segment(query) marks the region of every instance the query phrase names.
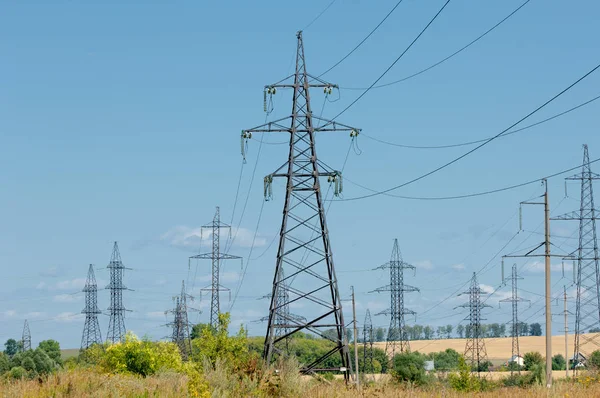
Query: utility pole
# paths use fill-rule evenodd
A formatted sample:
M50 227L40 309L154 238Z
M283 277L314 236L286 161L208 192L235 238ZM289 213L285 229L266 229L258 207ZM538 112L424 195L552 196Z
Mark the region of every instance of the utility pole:
M363 367L362 372L365 376L368 374L374 375L373 356L373 343L374 345L373 327L371 318L370 311L367 309L363 326Z
M265 86L264 96L273 95L280 89L293 89L291 115L247 130L242 130L241 140L249 140L253 133L279 132L289 134L289 150L286 162L275 171L264 178L265 200L271 199L273 178L285 178L286 182L283 216L280 233L263 356L269 365L281 351L277 347L294 334L300 332L327 338L325 331L332 328L336 330L333 349L302 368L302 374L311 374L317 371L341 371L348 382L352 370L341 302L323 203L320 178L325 176L334 187L334 195L339 195L342 189L341 172L332 169L318 159L316 152L315 133L341 131L357 134L361 130L313 115L309 90L313 88L323 89L326 94L339 87L307 73L302 34L301 30L297 34L296 68L293 75L274 84ZM306 321L278 325L276 321L278 314L284 309L276 303L280 287L286 289L289 295L289 304L293 303L310 308L310 316L306 315ZM327 368L322 365L329 357L336 354L341 355L341 366L337 368ZM289 328L289 332L278 335L277 328ZM285 277L280 279L277 275L285 269Z
M89 267L85 286L84 286L83 291L85 294L85 307L82 311L85 316L85 320L81 343L81 349L82 351L95 344L101 344L102 342L101 332L98 320L98 314L102 313L98 307L97 296L98 289L94 272L93 266L91 263Z
M544 215L545 237L544 241L523 255L506 255L502 258L514 257L539 257L543 256L545 261L545 304L546 334L545 338L546 348L546 383L547 387L551 387L552 383L552 323L551 300L551 257L558 257L565 258L565 255L556 256L551 254L550 230L550 212L547 180L543 178L542 182L544 186L543 202L531 202L527 201L519 203L522 205L544 205ZM540 255L534 254L535 251L544 246L544 254ZM519 228L522 229L522 224Z
M500 302L508 302L512 303L512 354L511 361L516 361L518 374L520 374L520 365L519 361L520 357L519 340L518 304L519 302L530 301L519 297L518 298L517 280L524 278L517 276L517 265L513 263L511 278L511 287L512 293L511 298L500 300ZM514 372L514 367L511 367L511 377Z
M464 294L469 295L469 302L457 307L469 308L469 315L464 319L470 321L466 331L467 338L464 355L465 359L470 362L471 369L476 366L477 372L479 377L482 368L482 364L487 362L487 355L484 338L481 329L481 321L485 319L481 316L482 309L487 307L491 309L491 306L484 304L481 300L482 291L477 280L477 275L474 271L473 273L469 290L460 294Z
M600 346L600 333L585 333L591 329L596 329L600 327L600 259L597 238L596 223L597 219L593 193L593 181L600 180L600 175L591 171L587 144L583 146L584 153L581 172L565 179L568 180L581 182L580 209L554 218L556 220L579 220L579 246L575 253L577 258L576 283L575 337L574 346L574 373L579 372L578 362L581 354L587 357Z
M28 322L29 321L25 320L22 335L22 347L23 351L27 351L31 350L31 335L29 327Z
M353 323L354 350L355 356L355 372L356 382L357 388L360 388L359 374L358 363L358 357L357 338L358 334L357 329L356 314L355 301L354 286L351 286L352 294Z
M212 252L210 253L196 255L189 258L189 262L193 259L209 259L212 261L211 276L211 286L201 289L201 291L211 291L211 296L210 325L215 331L218 327L220 310L220 292L230 290L220 284L220 261L231 259L242 259L242 257L232 255L220 252L220 229L230 229L229 225L225 224L220 221L220 210L217 206L212 223L205 225L201 227L201 234L204 229L211 229L212 241Z
M122 262L117 242L114 242L112 256L109 264L107 268L110 270L110 284L106 287L110 292L110 305L108 309L110 317L109 322L109 326L107 336L107 342L114 343L123 341L126 331L125 323L124 321L126 309L123 304L123 290L130 290L123 285L123 275L125 270L131 268L125 268Z

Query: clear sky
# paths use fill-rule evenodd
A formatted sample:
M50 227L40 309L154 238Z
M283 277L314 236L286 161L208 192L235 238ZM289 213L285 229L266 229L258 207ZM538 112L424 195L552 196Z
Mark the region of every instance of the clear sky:
M83 285L89 263L94 263L100 287L107 284L112 241L118 240L126 267L125 284L134 291L125 293L127 329L156 338L169 335L165 315L185 278L196 297L209 280L209 263L188 264L187 257L201 251L197 227L212 221L215 206L221 206L224 222L231 223L241 165L239 130L264 123L262 87L292 73L296 31L307 26L331 0L283 1L145 1L7 1L3 2L0 23L0 252L3 281L0 291L0 341L20 336L23 320L29 319L33 343L53 337L64 347L79 347L83 322ZM440 145L481 139L501 132L598 64L599 4L595 1L533 0L489 35L449 61L408 81L369 92L338 120L362 128L365 135L407 145ZM407 307L416 311L418 324L455 325L468 314L454 307L465 302L453 293L491 259L479 282L491 290L500 284L500 259L492 259L518 230L518 202L543 193L538 183L498 194L451 201L417 201L381 196L363 200L334 202L327 217L341 292L347 299L353 284L357 293L357 316L361 322L368 307L373 314L389 306L387 295L367 293L388 282L386 272L370 270L389 260L393 239L398 238L405 260L417 266L416 276L406 275L405 282L422 290L407 296ZM537 127L495 141L443 171L393 193L410 196L447 196L489 190L534 179L581 164L583 143L588 143L592 160L600 156L600 100ZM233 222L236 239L230 252L244 257L247 272L232 311L234 328L246 323L252 335L264 334L266 323L255 322L266 314L268 301L257 299L270 292L277 244L269 245L280 229L283 191L282 181L274 185L275 201L265 203L251 262L247 261L262 202L262 178L286 160L286 145L263 145L259 157L257 136L250 141ZM362 92L348 88L369 86L405 48L444 2L405 1L353 55L323 77L343 88L326 101L321 91L313 91L313 108L332 118ZM454 0L421 38L381 82L396 80L430 66L476 38L523 2L514 0L477 2ZM400 184L462 154L472 147L431 150L407 149L380 144L362 135L344 170L346 199L368 193L348 180L379 190ZM396 0L338 0L304 32L308 71L319 75L351 50L392 8ZM523 296L534 302L521 313L526 322L544 322L539 293L543 294L543 274L538 263L521 261ZM596 72L524 124L547 118L599 95L600 74ZM333 168L341 168L351 141L346 133L318 135L318 157ZM525 208L522 231L501 254L537 244L542 238L542 208ZM565 200L562 176L549 181L552 214L578 209L578 186L571 186ZM497 306L510 290L508 285L488 300L487 322L507 322L511 318L509 305ZM567 252L575 248L575 224L553 222L554 242ZM222 281L235 292L240 282L240 263L225 263ZM271 118L286 116L291 108L289 92L277 92ZM207 296L193 304L204 312L190 315L192 321L208 321ZM563 290L559 262L553 275L554 292ZM109 307L108 291L99 291L99 307ZM109 317L101 315L100 324L105 338ZM388 317L374 317L375 326L387 326ZM283 134L264 137L272 143L287 139ZM221 306L226 311L232 303L224 293ZM563 330L558 316L553 330Z

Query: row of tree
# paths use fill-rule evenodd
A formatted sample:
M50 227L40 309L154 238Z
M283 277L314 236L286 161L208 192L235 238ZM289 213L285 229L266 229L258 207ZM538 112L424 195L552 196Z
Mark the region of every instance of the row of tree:
M461 324L454 328L453 325L440 326L420 325L406 326L406 335L409 340L429 340L436 339L467 338L473 336L475 332L470 325L465 326ZM507 328L506 324L492 323L490 324L481 324L479 332L480 337L495 338L513 336L512 326ZM542 336L542 329L539 323L528 324L524 322L520 322L517 326L517 331L519 336ZM373 329L373 340L377 342L382 342L387 340L388 336L387 328L379 327ZM362 342L362 334L358 339Z

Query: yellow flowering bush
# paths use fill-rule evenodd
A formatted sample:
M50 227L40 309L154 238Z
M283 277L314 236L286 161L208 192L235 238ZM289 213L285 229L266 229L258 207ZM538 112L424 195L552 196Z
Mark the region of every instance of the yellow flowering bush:
M133 333L128 332L123 342L114 344L107 347L101 362L101 367L106 371L117 373L130 373L145 376L152 375L162 369L172 369L176 371L181 371L183 366L180 354L176 345L168 342L153 342L138 339Z

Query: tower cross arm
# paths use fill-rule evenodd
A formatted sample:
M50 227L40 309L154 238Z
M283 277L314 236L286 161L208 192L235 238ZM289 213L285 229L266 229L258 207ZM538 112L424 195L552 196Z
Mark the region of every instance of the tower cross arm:
M315 115L311 115L312 119L320 122L318 126L313 126L311 125L304 128L300 128L296 127L295 130L291 127L291 122L294 116L289 116L273 121L268 122L252 128L242 130L242 136L247 136L248 133L286 132L290 133L295 132L308 132L309 130L315 132L355 132L359 133L362 129L354 127L335 121L323 118ZM289 120L290 124L288 127L282 123Z
M599 218L595 216L593 212L589 212L592 214L591 218L588 214L588 216L584 216L579 213L580 212L575 211L567 213L566 213L562 215L551 218L551 220L583 220L596 220Z
M230 259L242 259L242 257L241 256L237 256L224 253L218 253L217 257L213 256L213 253L203 253L205 254L201 254L189 257L191 259L217 259L215 258L227 260Z

